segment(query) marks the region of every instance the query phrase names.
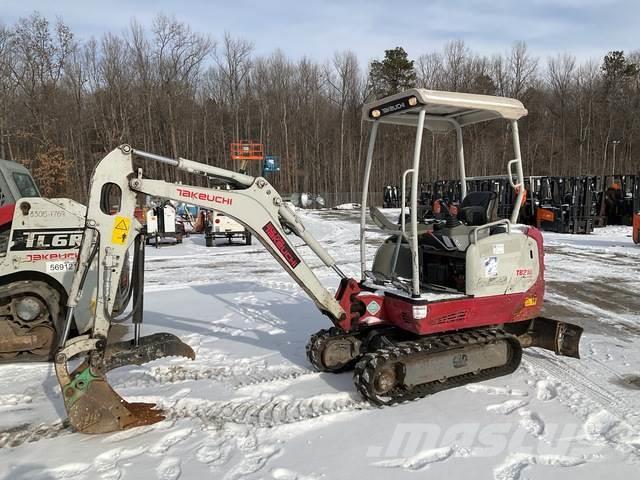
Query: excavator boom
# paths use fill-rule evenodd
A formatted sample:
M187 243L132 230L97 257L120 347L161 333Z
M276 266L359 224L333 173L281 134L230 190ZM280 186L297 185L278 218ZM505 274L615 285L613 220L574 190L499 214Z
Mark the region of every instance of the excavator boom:
M140 337L140 325L142 320L144 229L134 216L138 193L166 199L185 202L224 213L241 223L255 236L319 307L337 326L343 324L346 314L342 306L320 282L285 234L284 225L300 238L326 265L345 278L331 255L322 248L267 180L182 159L176 160L133 149L126 144L111 151L96 167L92 177L85 226L77 267L70 291L64 328L60 341L61 347L55 358L56 371L71 424L78 430L87 433L100 433L157 422L165 417L151 404L131 404L122 399L106 382L105 373L112 368L128 364L138 364L165 356L179 355L194 359L194 350L173 335L166 333ZM132 247L134 251L134 303L131 315L135 326L135 339L107 346L108 331L112 322L118 281L125 266L125 256ZM178 184L143 178L141 169L135 171L132 158L136 155L145 159L169 164L180 170L220 179L234 185L235 189L225 190ZM82 294L87 271L97 257L98 277L94 317L90 333L67 341L75 309ZM83 354L86 360L70 374L67 365L69 360Z

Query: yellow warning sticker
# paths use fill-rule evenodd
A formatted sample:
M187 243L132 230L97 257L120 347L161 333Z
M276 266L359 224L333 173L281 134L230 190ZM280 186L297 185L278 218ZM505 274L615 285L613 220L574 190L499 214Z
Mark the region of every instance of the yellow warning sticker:
M529 297L525 298L524 305L525 307L529 307L536 306L537 302L537 297L535 296L531 296L533 297Z
M128 236L131 223L130 219L126 217L122 216L116 216L114 220L114 227L112 233L112 243L115 244L124 245L126 242Z

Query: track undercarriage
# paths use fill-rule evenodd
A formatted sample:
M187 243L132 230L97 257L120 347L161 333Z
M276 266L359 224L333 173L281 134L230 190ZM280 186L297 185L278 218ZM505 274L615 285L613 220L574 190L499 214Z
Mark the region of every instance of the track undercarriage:
M318 371L337 373L353 369L356 389L373 404L384 406L415 400L440 391L509 374L516 370L520 364L523 348L534 346L552 350L559 354L578 357L577 347L582 331L580 327L540 317L530 321L508 324L502 327L487 327L423 336L414 335L394 327L385 326L346 333L337 328L319 331L311 337L307 347L307 358Z

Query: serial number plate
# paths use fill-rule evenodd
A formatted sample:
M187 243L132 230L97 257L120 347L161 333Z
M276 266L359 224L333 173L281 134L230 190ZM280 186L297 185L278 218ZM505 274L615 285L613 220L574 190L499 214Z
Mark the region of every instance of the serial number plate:
M61 262L46 262L46 273L57 273L62 272L75 271L76 267L76 262L59 261Z

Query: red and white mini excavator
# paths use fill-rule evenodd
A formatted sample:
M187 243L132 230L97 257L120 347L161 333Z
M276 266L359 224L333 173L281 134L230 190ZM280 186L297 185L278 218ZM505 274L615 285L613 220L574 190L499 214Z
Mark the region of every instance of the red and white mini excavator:
M66 289L66 308L54 324L60 348L55 357L55 367L71 424L80 432L99 433L152 423L164 417L153 405L127 403L107 383L104 372L116 367L169 355L194 356L193 351L174 335L160 333L141 338L145 231L134 215L138 194L185 202L222 213L243 224L304 290L333 325L311 336L306 355L317 370L328 372L353 371L356 390L375 405L389 405L419 398L442 390L511 373L519 366L523 347L540 347L577 358L581 327L541 317L544 293L544 254L542 236L536 228L517 224L524 184L517 121L528 113L519 101L497 97L414 89L364 105L363 117L372 124L364 176L360 223L361 276L349 279L267 180L179 158L174 159L140 151L123 144L101 160L93 173L75 273ZM511 185L518 194L510 219L496 219L497 202L494 192L466 192L463 128L471 124L502 119L511 131L514 156L506 166ZM418 196L422 138L425 129L438 133L455 133L463 197L458 213L435 224L422 222L418 215ZM414 155L402 179L401 224L391 223L376 207L368 208L368 191L375 157L376 133L386 123L415 129ZM190 173L219 178L232 186L232 190L220 190L147 179L134 164L136 157L161 162ZM133 252L131 280L135 339L108 346L107 335L118 311L124 311L119 298L128 252ZM285 230L299 237L341 279L336 295L331 294L320 282L285 234ZM367 234L373 227L367 219L386 235L370 264L366 255ZM12 223L16 230L36 200L19 199ZM68 361L77 356L85 360L70 373ZM409 215L405 218L407 193L409 197Z

